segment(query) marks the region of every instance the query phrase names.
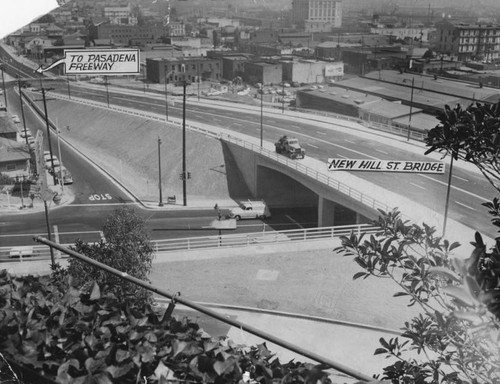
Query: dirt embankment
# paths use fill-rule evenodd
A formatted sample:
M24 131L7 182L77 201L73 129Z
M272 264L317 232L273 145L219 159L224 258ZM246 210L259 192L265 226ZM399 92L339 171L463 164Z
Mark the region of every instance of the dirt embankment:
M103 108L91 107L69 101L53 100L50 104L49 117L60 129L62 138L66 140L113 176L117 180L121 182L140 199L144 201L156 201L158 192L158 137L161 141L161 159L163 192L165 196L182 195L182 181L179 176L182 171L182 129L178 126L111 111ZM248 196L248 190L232 160L231 154L220 141L188 130L186 136L186 169L191 175L191 179L187 181L187 192L192 199L216 198L237 198ZM239 182L235 183L235 177Z

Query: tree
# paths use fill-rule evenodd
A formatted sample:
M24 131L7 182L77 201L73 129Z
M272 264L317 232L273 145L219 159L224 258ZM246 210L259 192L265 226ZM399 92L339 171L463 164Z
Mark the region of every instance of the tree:
M430 148L424 153L427 154L436 151L447 155L451 155L455 160L459 159L474 164L483 174L496 190L500 192L500 144L500 101L495 104L488 105L479 103L472 104L464 110L459 104L453 109L446 105L443 111L438 112L437 117L441 124L430 130L426 139L426 143Z
M113 212L107 219L103 227L104 239L96 243L88 243L78 240L73 248L76 251L137 278L148 281L148 276L152 267L153 250L145 226L144 220L131 208L125 206ZM120 299L135 300L140 301L150 296L149 292L133 284L124 282L120 279L106 272L75 259L69 259L68 273L74 278L75 284L80 286L96 282L101 286L106 287Z
M54 16L50 14L47 14L42 16L35 21L38 23L45 23L49 24L50 23L54 23L55 21L55 20Z
M495 247L489 251L480 234L476 233L473 244L475 248L469 258L458 257L459 245L437 236L435 229L424 224L420 226L402 220L400 212L396 210L382 213L377 223L381 230L367 239L353 235L342 238L342 246L338 250L348 256L352 256L364 271L354 274L354 279L371 277L390 278L401 288L393 296L407 296L411 305L421 307L421 314L405 323L401 336L389 340L381 339L381 348L376 349L375 354L386 354L395 358L396 362L386 367L381 378L397 383L500 383L500 273L500 237L496 238ZM426 143L429 147L426 154L436 151L452 156L454 160L463 160L476 165L491 184L500 192L500 165L498 161L500 138L500 103L490 106L477 103L463 110L458 104L454 109L447 106L438 114L439 124L429 132ZM493 225L500 226L500 200L496 197L491 201L483 204L491 215Z

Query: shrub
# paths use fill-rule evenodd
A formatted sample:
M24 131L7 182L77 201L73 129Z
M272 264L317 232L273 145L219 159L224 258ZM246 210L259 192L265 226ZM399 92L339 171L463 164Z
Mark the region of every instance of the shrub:
M374 354L386 354L397 359L395 363L386 367L381 378L397 383L500 383L500 350L498 344L500 339L499 324L497 320L498 308L498 268L493 275L491 268L487 274L484 267L490 257L480 235L476 234L475 251L467 260L451 257L453 251L459 247L459 243L451 243L435 235L435 229L425 225L421 226L403 221L399 212L395 210L391 212L383 212L377 223L380 228L379 232L367 238L353 234L342 238L342 246L336 250L347 256L352 256L363 270L354 275L354 279L373 277L392 279L401 288L394 296L408 296L409 306L416 305L422 310L420 314L404 324L401 336L389 340L381 339L381 346ZM498 249L494 254L498 261ZM488 308L497 310L492 313Z
M147 281L152 266L153 250L145 226L145 221L131 208L122 206L107 218L103 227L104 239L96 243L87 243L77 240L72 249L93 259L142 280ZM149 292L131 283L125 282L118 277L112 275L100 269L73 258L69 260L68 272L75 280L75 284L81 287L89 281L96 281L100 285L107 288L121 300L133 300L142 301L150 296Z
M59 383L165 383L169 382L218 383L239 383L244 374L254 382L269 383L278 378L284 383L296 383L317 382L313 378L321 377L323 383L328 382L324 374L318 376L318 369L312 365L292 362L283 365L270 353L265 344L249 347L235 344L226 338L214 339L187 318L179 319L167 316L147 302L133 302L121 301L109 291L101 290L98 284L92 282L90 292L82 292L70 284L72 277L66 278L58 270L57 277L12 277L4 269L0 274L0 351L9 358L35 370L45 377L53 378Z

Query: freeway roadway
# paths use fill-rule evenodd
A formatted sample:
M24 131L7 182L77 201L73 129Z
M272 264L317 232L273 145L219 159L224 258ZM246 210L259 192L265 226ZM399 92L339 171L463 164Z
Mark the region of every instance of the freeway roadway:
M421 148L421 153L408 152L405 147L391 140L373 140L370 135L362 134L353 129L338 129L347 127L346 122L339 119L332 125L319 124L313 120L308 121L296 119L292 121L286 118L286 114L273 113L263 115L263 139L272 142L283 134L296 135L306 149L307 155L326 162L328 158L335 157L350 159L406 160L429 161L429 157L424 156L425 149ZM474 227L483 233L493 236L497 235L490 223L486 210L481 204L497 195L495 190L478 172L474 172L455 166L452 176L449 217L463 224ZM382 186L418 202L440 214L444 212L449 169L445 174L417 174L364 172L356 174L372 183ZM256 112L234 108L220 107L196 102L196 96L191 96L187 116L188 121L212 125L256 137L260 135L260 119L256 118ZM102 89L79 87L72 85L70 94L74 97L90 98L129 108L133 108L156 114L165 114L165 95L144 94L140 92L127 93L102 86ZM178 97L175 104L167 106L169 117L182 118L182 104ZM57 90L63 93L67 93L67 84Z

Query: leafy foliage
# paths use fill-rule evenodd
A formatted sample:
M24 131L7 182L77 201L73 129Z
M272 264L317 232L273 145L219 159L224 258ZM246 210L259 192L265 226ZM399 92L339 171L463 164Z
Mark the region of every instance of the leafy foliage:
M342 238L342 246L336 250L347 256L352 256L363 271L356 274L354 278L378 277L392 279L401 289L393 295L408 297L408 305L420 307L422 313L404 324L401 337L388 340L381 339L381 348L376 349L375 354L386 354L397 359L395 363L385 368L382 378L397 383L500 383L500 336L498 318L498 269L484 270L484 264L497 266L498 249L494 256L485 252L485 246L479 234L476 235L475 250L466 261L451 257L452 252L459 247L459 243L452 243L437 236L434 229L424 224L420 226L402 220L399 210L388 212L381 211L381 216L377 221L380 231L367 237L353 234Z
M103 227L104 239L97 243L86 243L78 240L72 248L77 252L85 255L95 260L122 271L141 280L147 281L152 266L153 250L145 225L144 221L132 208L122 207L107 218ZM102 287L107 287L120 299L141 301L149 297L148 291L131 283L125 282L119 278L104 271L75 259L69 259L68 273L75 279L75 284L83 286L89 281L97 281Z
M147 302L130 302L119 300L110 291L102 290L94 281L89 292L80 290L70 284L72 279L58 271L56 277L13 277L4 270L0 272L0 351L10 358L36 370L42 375L56 379L61 384L78 383L121 384L143 382L152 383L183 382L206 383L238 383L245 376L248 382L270 383L278 379L283 383L316 383L319 377L324 384L329 382L323 372L313 365L293 362L281 364L264 344L250 347L235 344L226 338L214 339L187 318L178 319L167 315Z
M426 139L426 144L430 147L426 152L426 154L436 151L453 156L455 160L460 159L475 164L490 183L500 192L500 156L500 101L495 104L487 105L476 103L463 110L459 104L453 109L446 105L443 111L438 112L437 117L440 122L436 127L430 130Z

